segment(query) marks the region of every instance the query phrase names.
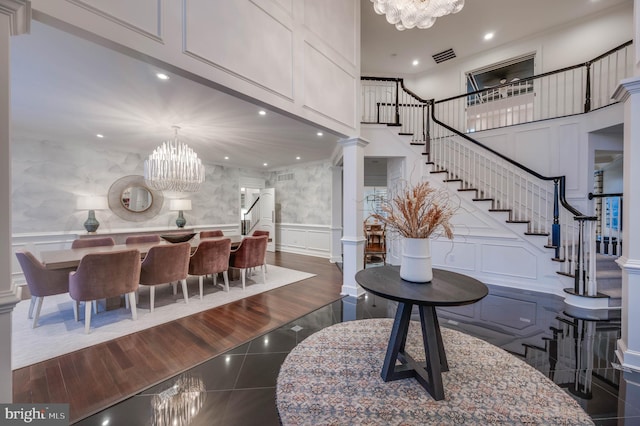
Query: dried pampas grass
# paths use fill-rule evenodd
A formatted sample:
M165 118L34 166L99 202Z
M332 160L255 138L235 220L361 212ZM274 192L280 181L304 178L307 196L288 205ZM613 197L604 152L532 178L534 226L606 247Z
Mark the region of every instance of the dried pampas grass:
M426 181L413 186L406 183L400 186L391 199L383 202L379 212L371 216L384 224L387 228L396 231L405 238L427 238L441 234L453 240L453 230L450 220L457 210L456 206L452 205L448 192L443 189L434 188Z

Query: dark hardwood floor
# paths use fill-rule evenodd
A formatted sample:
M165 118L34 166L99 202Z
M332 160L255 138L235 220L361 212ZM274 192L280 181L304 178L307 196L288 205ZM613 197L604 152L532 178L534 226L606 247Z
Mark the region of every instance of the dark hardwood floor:
M316 274L311 278L202 312L88 348L15 370L13 374L13 400L17 403L70 403L70 422L75 422L246 342L340 298L342 272L326 259L278 252L268 254L267 263Z

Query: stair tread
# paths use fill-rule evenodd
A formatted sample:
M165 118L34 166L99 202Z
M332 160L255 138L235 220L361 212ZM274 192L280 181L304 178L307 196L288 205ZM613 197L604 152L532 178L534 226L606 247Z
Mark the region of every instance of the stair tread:
M550 234L546 232L526 232L523 234L527 235L536 236L549 236ZM547 247L546 245L545 247Z
M477 189L473 188L459 188L461 189L457 189L457 191L476 191L477 193Z
M526 220L507 220L506 223L516 223L527 224L531 222L527 220Z
M423 142L410 142L410 145L413 146L423 146L426 144Z
M401 135L406 136L411 136L415 133L407 132L400 132L397 134Z
M513 210L509 209L489 209L490 212L510 212Z
M476 198L472 199L472 201L494 201L494 199L492 198Z
M457 179L458 178L454 179L445 179L444 182L462 182L462 179Z
M442 173L448 173L448 171L446 170L441 170L439 171L430 171L431 174Z

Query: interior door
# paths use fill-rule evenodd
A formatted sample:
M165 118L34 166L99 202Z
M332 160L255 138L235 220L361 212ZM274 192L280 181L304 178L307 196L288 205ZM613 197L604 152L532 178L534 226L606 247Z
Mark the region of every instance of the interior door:
M387 158L387 196L390 200L394 195L394 191L398 186L400 182L404 179L404 158ZM402 248L401 243L401 239L396 236L392 236L392 239L388 233L387 236L387 257L386 259L387 263L394 265L399 265L401 260L401 252Z
M257 227L259 230L269 231L269 239L267 247L268 252L276 252L275 212L275 188L266 188L260 190L260 216L259 223Z

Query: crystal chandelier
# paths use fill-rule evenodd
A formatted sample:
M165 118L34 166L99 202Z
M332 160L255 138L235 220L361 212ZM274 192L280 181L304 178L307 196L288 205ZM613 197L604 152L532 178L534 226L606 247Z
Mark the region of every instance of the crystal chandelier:
M410 29L416 27L422 29L430 28L435 22L436 18L449 14L453 14L458 12L464 7L464 0L371 0L374 4L374 9L377 14L385 14L388 22L395 25L398 30Z
M166 141L156 148L144 163L144 178L147 185L153 189L161 191L169 191L174 193L191 192L197 192L201 184L205 179L205 168L195 152L184 143L178 140L178 126L173 126L175 135L173 140Z

